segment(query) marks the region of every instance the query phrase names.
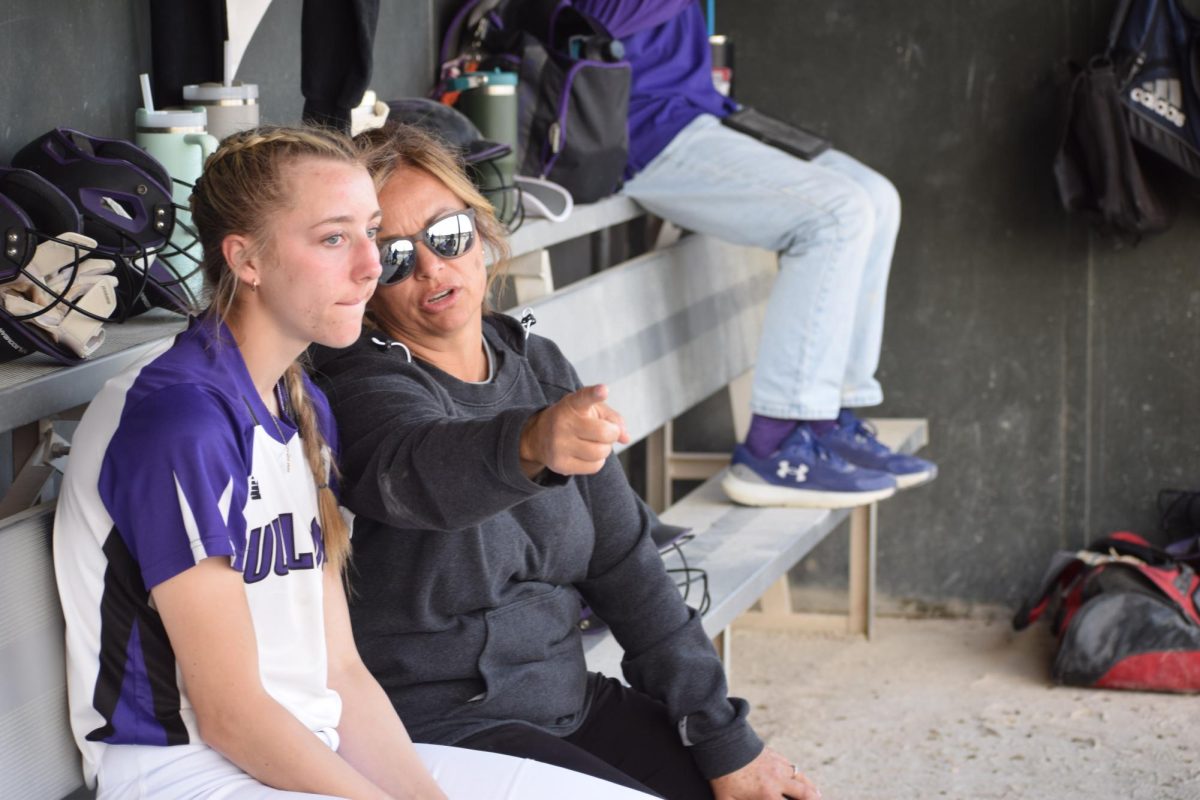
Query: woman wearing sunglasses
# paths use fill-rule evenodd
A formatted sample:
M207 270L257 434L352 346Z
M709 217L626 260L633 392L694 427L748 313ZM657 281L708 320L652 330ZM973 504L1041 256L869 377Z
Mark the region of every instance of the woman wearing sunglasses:
M626 437L620 416L607 405L604 386L584 387L553 342L528 333L507 315L489 313L485 250L500 264L507 249L490 207L445 148L415 128L394 125L360 135L384 214L379 240L383 270L361 340L345 351L319 350L315 364L341 430L344 503L355 515L351 618L360 651L416 739L537 759L669 798L814 798L816 790L781 756L765 748L748 724L746 702L728 696L721 666L696 614L683 603L649 535L653 519L629 486L611 448ZM625 673L633 687L587 672L579 629L580 594L613 631L626 650Z
M306 379L296 360L313 341L339 348L358 338L365 304L377 285L380 212L373 183L348 138L310 130L264 129L232 135L209 160L191 198L213 304L187 330L103 387L77 429L56 517L55 566L66 619L70 717L89 783L101 798L483 798L630 797L636 793L562 770L490 754L413 743L377 683L363 665L352 638L341 576L349 558L349 532L338 508L330 462L334 431L325 399Z

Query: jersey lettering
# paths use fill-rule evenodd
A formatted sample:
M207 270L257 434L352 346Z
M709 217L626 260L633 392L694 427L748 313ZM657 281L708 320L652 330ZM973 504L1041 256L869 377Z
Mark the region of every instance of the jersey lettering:
M293 570L310 570L321 563L323 554L318 544L320 537L320 528L314 519L311 530L314 546L312 551L300 553L296 551L293 516L290 512L281 515L267 525L251 529L248 533L244 557L235 560L234 567L242 571L245 583L256 583L266 578L272 571L279 576L285 576Z

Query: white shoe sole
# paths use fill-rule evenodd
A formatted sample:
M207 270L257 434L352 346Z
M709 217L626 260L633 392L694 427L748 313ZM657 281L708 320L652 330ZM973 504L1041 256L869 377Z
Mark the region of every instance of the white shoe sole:
M931 481L937 477L937 469L904 475L893 474L897 484L897 489L908 489Z
M862 492L836 492L780 487L765 483L750 482L736 476L732 471L727 471L722 480L722 488L732 501L743 505L835 509L856 507L885 499L893 495L896 490L891 488Z

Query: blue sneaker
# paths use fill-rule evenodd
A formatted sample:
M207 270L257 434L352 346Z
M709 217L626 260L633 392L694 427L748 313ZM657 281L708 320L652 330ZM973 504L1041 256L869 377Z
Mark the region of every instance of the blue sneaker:
M888 473L895 477L898 488L903 489L933 480L937 474L937 467L933 462L910 455L895 452L879 441L874 427L860 420L850 409L843 409L839 414L835 427L817 436L818 441L827 448L851 463L861 467Z
M755 506L785 506L827 508L846 508L870 503L890 497L896 489L896 480L887 473L854 466L821 444L806 425L802 424L781 444L780 449L765 458L757 458L742 444L735 449L731 465L722 482L723 491L735 502Z

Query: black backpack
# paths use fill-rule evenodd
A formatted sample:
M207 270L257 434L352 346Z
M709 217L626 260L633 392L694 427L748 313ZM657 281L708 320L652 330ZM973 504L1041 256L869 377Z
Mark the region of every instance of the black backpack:
M1117 39L1123 30L1131 0L1123 0L1110 27L1107 47L1104 52L1091 58L1085 67L1072 64L1065 116L1053 169L1061 203L1066 210L1087 213L1099 228L1118 237L1136 240L1145 234L1163 231L1171 225L1171 214L1166 204L1152 187L1143 171L1130 129L1113 52Z
M518 174L553 180L568 190L577 204L592 202L614 193L620 186L628 155L627 119L631 80L630 64L622 59L623 48L600 23L572 6L568 0L467 0L452 20L442 41L442 80L462 74L463 70L498 68L518 72Z
M1133 139L1193 176L1200 177L1200 54L1200 22L1184 11L1177 0L1122 0L1113 25L1119 27L1111 46L1130 135Z

